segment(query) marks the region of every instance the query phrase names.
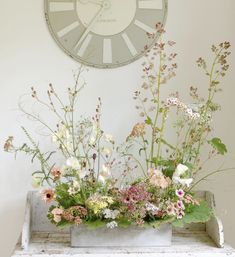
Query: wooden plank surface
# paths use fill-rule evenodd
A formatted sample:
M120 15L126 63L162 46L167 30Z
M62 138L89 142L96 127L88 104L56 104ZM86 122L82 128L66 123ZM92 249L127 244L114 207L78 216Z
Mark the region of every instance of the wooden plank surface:
M235 250L226 244L224 248L218 248L208 235L203 231L183 231L174 233L173 238L172 247L140 248L142 247L136 248L70 248L70 235L66 233L53 233L39 232L32 235L31 241L27 250L20 249L22 248L18 244L12 257L81 257L112 257L112 256L119 257L136 257L140 256L147 257L165 257L169 256L174 257L182 257L186 256L197 257L203 256L204 257L211 257L226 256L235 257Z

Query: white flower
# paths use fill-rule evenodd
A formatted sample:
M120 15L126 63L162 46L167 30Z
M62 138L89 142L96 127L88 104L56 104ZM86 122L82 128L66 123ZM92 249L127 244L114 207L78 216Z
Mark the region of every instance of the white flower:
M69 187L68 191L69 195L73 195L77 193L79 191L77 189L72 186L70 187Z
M110 148L104 148L103 151L104 154L108 156L111 155L112 151Z
M106 141L110 143L114 143L114 139L112 135L110 134L105 134L105 136L104 137Z
M105 183L106 179L108 179L110 176L110 169L107 165L103 164L102 167L102 169L99 176L99 180L101 183Z
M54 132L52 136L52 140L53 142L57 142L61 140L68 139L70 138L70 134L68 129L63 125L61 125L58 130L59 131Z
M113 222L110 222L106 224L107 228L113 229L114 228L118 226L117 222L115 221L111 221Z
M178 164L178 166L177 166L174 174L178 176L179 176L183 175L187 170L188 172L188 167L187 166L182 164Z
M66 162L67 166L68 166L74 169L80 169L80 164L77 158L73 157L69 157L71 158L68 158Z
M190 185L193 181L193 179L191 178L181 178L181 176L185 174L188 170L188 167L186 165L180 164L179 164L176 169L173 175L172 179L173 183L178 184L182 184L180 185L189 187Z
M71 183L73 184L69 187L68 192L70 195L73 195L79 192L80 190L80 183L76 180L75 180Z
M173 180L174 183L177 184L182 184L180 185L190 187L191 183L192 185L193 179L192 178L184 179L182 179L178 177L174 177Z
M107 165L103 164L102 166L101 175L105 177L109 177L110 175L110 169Z
M99 175L98 181L104 184L105 184L106 180L106 178L101 175Z
M159 212L159 208L153 204L148 202L148 204L147 202L145 206L147 211L149 211L154 215L155 215Z
M96 138L93 136L91 136L90 139L89 143L92 145L96 142Z
M106 209L108 208L104 209L103 212L104 218L109 219L116 219L116 218L119 214L120 212L117 210Z

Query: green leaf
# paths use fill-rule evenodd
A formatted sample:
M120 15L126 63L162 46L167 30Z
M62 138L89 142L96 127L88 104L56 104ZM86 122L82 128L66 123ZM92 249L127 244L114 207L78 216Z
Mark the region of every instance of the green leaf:
M152 124L152 120L148 115L147 118L145 121L146 124L148 125L152 125L153 123Z
M213 138L213 139L208 141L209 145L210 143L214 149L218 151L219 154L224 155L226 152L227 154L227 149L225 144L223 144L220 138Z
M186 213L186 214L183 218L179 220L175 220L172 224L176 227L182 227L186 224L195 223L203 223L209 221L213 212L212 211L211 207L210 209L206 201L201 201L200 205L198 205L192 206L190 213Z

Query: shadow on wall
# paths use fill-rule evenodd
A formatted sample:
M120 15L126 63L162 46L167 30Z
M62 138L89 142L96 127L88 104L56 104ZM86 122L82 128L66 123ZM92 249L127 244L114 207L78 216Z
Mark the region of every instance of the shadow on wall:
M24 212L25 208L26 198L22 198L24 199L12 200L11 201L11 206L7 205L5 205L1 206L0 213L0 222L5 225L4 227L6 228L4 232L2 232L2 235L0 239L0 256L3 257L10 257L14 250L16 244L19 238L21 232L24 216Z

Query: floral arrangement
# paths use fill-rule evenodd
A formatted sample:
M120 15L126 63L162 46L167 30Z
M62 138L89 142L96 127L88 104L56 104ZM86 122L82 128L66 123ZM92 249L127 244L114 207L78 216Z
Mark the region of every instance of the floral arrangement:
M157 24L157 31L160 35L160 39L151 50L146 52L146 61L143 65L143 82L141 90L135 92L134 98L137 102L136 106L141 118L140 122L136 124L124 143L120 146L116 145L112 135L105 133L101 126L101 99L98 99L94 117L75 119L78 98L85 83L81 78L82 66L75 78L75 86L67 89L68 102L64 103L50 83L47 91L48 101L41 98L35 88L31 88L31 95L34 102L51 111L58 122L52 127L38 115L28 111L20 103L19 108L26 116L40 124L50 133L50 137L56 150L43 152L27 130L22 128L29 142L18 147L14 145L13 137L9 137L4 146L5 151L15 153L22 152L39 161L40 167L37 171L33 172L33 185L41 188L42 199L47 203L51 203L48 214L49 220L58 227L83 224L94 228L105 226L112 229L116 227L126 227L132 225L158 227L164 223L170 223L176 226L182 226L186 223L207 221L213 213L204 200L197 199L193 190L196 185L207 177L221 171L221 169L212 172L201 178L197 176L207 161L218 155L224 155L227 151L226 147L218 137L211 137L213 114L221 108L214 100L215 95L221 91L220 80L226 73L229 68L227 61L230 45L227 41L211 48L214 58L210 67L203 58L199 58L197 63L208 78L208 94L205 99L199 96L199 90L194 87L190 87L189 93L192 98L193 105L184 103L177 92L171 93L167 99L162 99L161 93L167 81L175 77L177 66L175 60L177 53L166 54L176 43L172 41L163 42L164 29L161 24ZM166 139L165 133L168 126L175 132L175 138L171 141ZM200 155L203 146L209 150L208 155L203 160ZM57 154L64 164L59 166L53 159Z

